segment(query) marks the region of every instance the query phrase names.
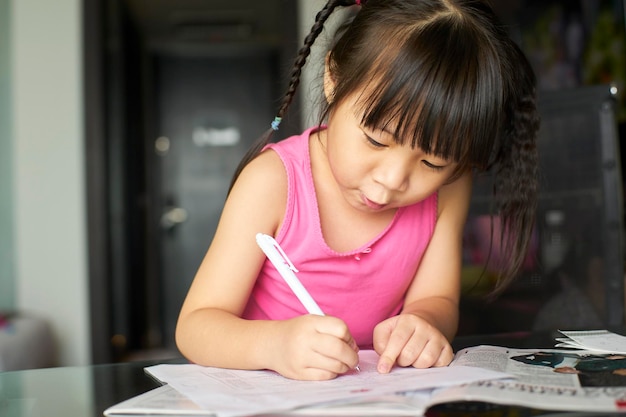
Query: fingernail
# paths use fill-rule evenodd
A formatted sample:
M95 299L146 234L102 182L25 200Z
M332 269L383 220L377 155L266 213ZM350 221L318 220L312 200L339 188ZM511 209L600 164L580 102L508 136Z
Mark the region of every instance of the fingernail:
M391 368L390 364L385 361L382 361L378 363L377 368L378 372L381 373L387 373L389 372Z
M356 342L357 341L352 340L350 344L351 348L356 352L360 351L359 350L359 348Z

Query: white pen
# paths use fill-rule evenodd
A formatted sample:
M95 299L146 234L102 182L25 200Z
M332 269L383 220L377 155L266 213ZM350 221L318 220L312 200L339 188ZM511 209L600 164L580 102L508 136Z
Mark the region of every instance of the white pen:
M306 309L309 314L324 315L321 309L302 284L295 274L298 271L277 242L273 237L259 232L256 236L257 243L291 289Z
M295 273L299 272L275 239L271 236L261 233L257 233L256 238L257 243L285 281L309 313L323 316L324 314L319 306L305 288L297 277ZM355 369L360 373L360 368L358 364Z

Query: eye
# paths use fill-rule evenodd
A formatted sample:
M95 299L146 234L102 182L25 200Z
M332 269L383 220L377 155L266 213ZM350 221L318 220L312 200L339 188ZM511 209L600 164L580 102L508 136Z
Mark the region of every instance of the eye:
M435 171L442 171L445 167L445 166L433 164L426 160L422 160L422 163L427 167Z
M367 142L371 145L376 148L383 148L387 146L377 141L368 135L365 135Z

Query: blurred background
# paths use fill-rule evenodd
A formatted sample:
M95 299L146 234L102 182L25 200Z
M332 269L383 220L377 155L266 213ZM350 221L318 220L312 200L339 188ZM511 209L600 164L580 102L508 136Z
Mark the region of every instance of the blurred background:
M284 89L293 59L324 1L314 0L0 0L0 366L3 352L3 336L44 328L46 349L44 366L73 365L178 356L172 337L178 311L197 268L211 240L234 168L249 144L268 127ZM540 86L542 188L535 236L525 267L515 286L494 302L486 303L483 298L495 280L491 267L502 255L495 246L488 264L489 176L478 179L467 229L460 335L571 328L618 327L624 325L623 185L620 144L626 119L626 37L623 0L494 0L494 7L535 68ZM279 132L282 137L298 132L316 121L322 58L333 28L351 9L335 16L315 47L295 103ZM26 326L27 320L36 321L40 326Z

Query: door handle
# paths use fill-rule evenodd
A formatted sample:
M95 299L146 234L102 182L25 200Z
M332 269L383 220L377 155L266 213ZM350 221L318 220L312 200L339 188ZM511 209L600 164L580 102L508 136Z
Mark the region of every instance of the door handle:
M169 207L165 207L165 210L161 217L160 224L162 229L167 231L172 229L177 225L185 222L188 218L188 212L184 208L172 206L167 206Z

